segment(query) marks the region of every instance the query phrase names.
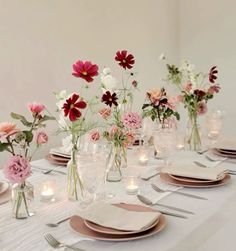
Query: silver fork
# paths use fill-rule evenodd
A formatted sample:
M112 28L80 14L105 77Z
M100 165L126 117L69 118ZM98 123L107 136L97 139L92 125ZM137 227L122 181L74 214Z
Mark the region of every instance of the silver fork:
M84 250L77 248L73 247L69 245L64 244L60 242L56 239L50 234L45 234L44 237L50 246L56 249L63 247L69 248L76 251L84 251Z

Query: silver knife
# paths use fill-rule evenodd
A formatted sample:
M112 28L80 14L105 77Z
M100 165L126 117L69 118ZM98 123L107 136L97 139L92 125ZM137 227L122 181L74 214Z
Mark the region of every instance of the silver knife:
M189 218L185 216L180 214L170 212L163 210L158 210L160 209L156 210L157 211L163 214L176 217L186 219L187 219Z

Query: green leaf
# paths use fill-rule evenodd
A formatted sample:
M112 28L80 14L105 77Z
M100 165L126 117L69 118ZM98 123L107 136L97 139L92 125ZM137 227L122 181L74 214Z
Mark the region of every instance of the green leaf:
M46 115L44 115L39 121L40 123L50 120L55 120L55 117Z
M1 152L5 151L8 147L9 146L11 145L8 143L1 143L0 141L0 152Z
M25 134L26 140L27 144L28 143L32 142L33 138L33 133L30 131L21 131Z
M150 104L143 104L142 109L144 109L150 106Z
M10 114L13 119L20 120L22 124L28 127L31 127L32 123L28 121L27 120L23 115L22 117L22 115L11 112L11 114Z

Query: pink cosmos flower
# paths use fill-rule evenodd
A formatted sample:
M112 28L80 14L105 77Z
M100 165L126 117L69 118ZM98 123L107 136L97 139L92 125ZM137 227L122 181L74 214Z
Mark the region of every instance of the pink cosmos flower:
M205 102L203 101L199 102L198 101L197 114L200 115L204 115L207 111L207 106Z
M37 145L42 145L47 143L48 141L48 137L47 133L43 131L40 131L36 133L35 137Z
M90 134L90 140L96 142L94 141L98 141L100 139L100 135L99 131L95 130L96 131L92 131Z
M212 86L208 89L208 91L207 92L212 95L214 95L214 93L218 93L220 89L220 86L216 85Z
M192 83L191 82L187 82L184 86L184 90L187 92L190 92L192 89Z
M4 123L0 123L0 140L3 139L4 139L9 136L14 134L20 131L17 127L16 129L16 124L9 122L2 122Z
M45 108L46 107L42 104L38 104L40 103L32 102L34 103L29 103L28 106L32 113L35 114L40 114Z
M141 117L138 113L134 112L129 112L123 115L121 120L122 120L123 125L129 129L139 129L141 126L142 121Z
M21 183L25 181L31 174L31 167L29 161L24 158L20 156L12 156L8 163L5 166L3 170L3 172L8 180L13 183Z
M109 108L101 108L103 109L99 110L99 114L101 115L103 119L108 119L111 114L111 109Z
M80 60L78 60L74 65L73 63L73 68L74 72L71 74L76 77L81 78L88 82L92 82L93 81L93 77L98 75L98 66L96 64L92 64L90 61L86 61L84 62Z

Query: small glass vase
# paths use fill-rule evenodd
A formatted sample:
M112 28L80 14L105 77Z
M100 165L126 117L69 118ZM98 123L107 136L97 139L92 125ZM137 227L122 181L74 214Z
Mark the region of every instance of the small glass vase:
M122 177L122 175L121 168L127 166L127 161L126 150L125 148L120 146L115 146L113 143L110 148L110 149L109 153L107 157L106 170L107 170L106 179L109 182L116 182L121 181Z
M34 193L34 187L28 182L24 182L22 183L15 183L12 187L12 209L13 217L17 219L24 219L30 217L34 215L33 211Z
M193 151L197 151L201 150L201 140L200 127L198 123L198 118L197 113L193 113L195 114L189 115L188 125L187 123L186 141L187 149Z
M71 152L71 159L67 164L68 180L67 184L68 198L69 200L74 201L82 200L84 198L85 194L85 192L81 176L80 175L78 169L78 163L77 159L78 151L77 151L74 146Z

